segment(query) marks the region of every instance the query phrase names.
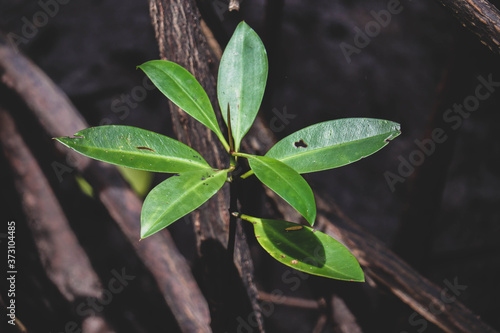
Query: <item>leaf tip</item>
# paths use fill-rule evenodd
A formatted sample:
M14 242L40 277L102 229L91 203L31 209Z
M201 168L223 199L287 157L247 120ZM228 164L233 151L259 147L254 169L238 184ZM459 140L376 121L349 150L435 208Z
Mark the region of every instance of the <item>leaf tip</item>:
M350 279L350 282L366 282L365 280L365 276L363 272L361 272L361 276Z
M155 232L151 232L151 229L145 230L142 228L141 227L140 236L140 240L142 240L152 235Z

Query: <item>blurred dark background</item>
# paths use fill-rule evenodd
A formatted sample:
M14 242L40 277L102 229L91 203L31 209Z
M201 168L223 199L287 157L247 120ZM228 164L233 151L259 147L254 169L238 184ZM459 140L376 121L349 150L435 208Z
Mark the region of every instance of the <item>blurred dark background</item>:
M328 1L243 1L238 15L222 9L224 1L200 1L200 6L209 26L220 41L227 41L241 17L262 37L268 51L270 68L268 90L260 112L278 139L316 122L347 117L367 117L387 119L401 124L402 134L377 154L349 166L305 176L313 189L327 192L347 215L381 240L440 287L455 279L468 288L457 298L493 327L500 329L498 310L500 259L500 141L497 137L500 120L500 84L466 117L450 113L454 106L471 100L482 79L500 83L500 58L487 49L444 8L434 1L400 1L400 13L390 15L390 21L362 47L355 43L358 29L364 30L375 18L374 14L386 9L389 2L384 0ZM131 125L173 136L167 100L156 91L142 89L144 74L134 67L159 56L146 1L74 0L60 6L29 38L14 39L20 50L45 71L65 92L91 125L110 124ZM140 271L144 269L125 240L98 201L83 194L74 179L75 172L67 172L60 178L53 169L53 161L69 165L53 148L54 144L11 92L3 86L0 90L0 103L11 107L18 126L50 181L72 225L104 281L112 268L127 265ZM48 304L45 277L24 219L5 158L0 155L0 193L2 222L16 220L19 230L18 260L23 264L19 293L20 315L37 332L50 332L56 320L63 322L72 315L58 301ZM114 302L107 308L120 332L165 332L161 325L169 322L168 309L153 291L144 293L152 278L145 274ZM413 311L385 292L370 297L359 298L359 320L365 332L439 332L432 324L420 331L407 320ZM26 25L43 7L36 1L2 0L0 4L0 30L9 36L26 36ZM268 332L311 332L314 323L308 311L278 306L276 312L265 321ZM192 225L178 223L169 228L181 250L188 259L194 257ZM256 258L257 278L264 290L272 291L283 269ZM286 294L303 296L316 293L309 284L302 284L298 290ZM447 139L440 143L429 144L434 129L442 129ZM414 140L427 142L432 153L425 155ZM161 181L162 177L156 174L153 183ZM136 299L135 306L125 302Z

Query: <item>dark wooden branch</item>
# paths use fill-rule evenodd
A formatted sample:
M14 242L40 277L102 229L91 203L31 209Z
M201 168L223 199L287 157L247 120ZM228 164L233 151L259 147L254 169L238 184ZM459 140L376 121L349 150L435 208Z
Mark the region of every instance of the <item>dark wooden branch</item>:
M18 132L11 116L0 107L0 143L14 174L16 188L21 198L23 208L27 218L29 227L34 237L41 261L49 278L68 302L73 303L77 300L87 298L101 298L103 288L97 275L93 269L89 259L74 234L48 182L34 157ZM82 319L82 329L89 332L112 332L103 316L88 316Z
M150 0L150 11L162 59L175 62L188 69L197 79L206 91L218 116L219 123L222 123L219 115L215 81L211 71L218 61L213 55L200 26L200 15L194 0ZM202 278L206 281L201 286L213 304L212 317L214 330L221 329L217 326L220 321L236 321L235 315L242 315L246 318L248 313L234 314L235 306L241 306L234 303L235 281L227 281L229 266L219 262L219 267L214 267L214 259L220 262L222 258L215 258L220 252L214 248L226 248L228 240L228 229L229 216L228 211L229 195L226 187L188 218L193 219L197 239L198 251L202 262L206 262ZM224 151L216 136L204 126L186 114L171 102L170 109L175 131L179 139L200 152L212 166L219 168L227 168L229 164L228 154ZM243 233L238 229L234 263L238 271L252 309L256 316L259 332L264 332L262 315L257 300L257 294L253 276L253 267L247 243L242 237Z
M474 33L484 45L488 47L491 51L497 54L500 54L500 11L492 4L486 0L463 0L459 1L455 0L437 0L440 4L449 9L462 25Z
M323 332L324 328L325 327L328 320L327 314L321 313L316 322L316 324L312 331L312 333L319 333Z
M115 167L86 158L56 143L57 148L64 154L70 155L72 160L76 161L76 167L93 187L97 195L133 246L138 254L154 277L182 332L209 332L210 319L207 303L196 283L184 258L178 251L170 235L166 230L140 242L140 214L142 203L121 177ZM62 91L35 65L8 45L4 39L0 38L0 71L2 81L22 98L38 119L48 134L54 137L71 135L82 129L87 128L87 124Z
M378 284L383 285L422 316L442 329L446 332L465 332L469 333L482 332L497 332L481 320L458 300L456 296L449 289L445 295L449 297L454 297L453 301L447 303L443 302L443 290L449 287L443 283L440 287L424 277L402 260L377 239L369 234L351 220L331 200L323 200L324 196L317 201L321 211L318 217L318 224L320 228L324 228L326 233L340 241L350 249L363 267L365 273ZM435 313L430 306L443 306L441 313ZM453 284L453 277L449 282Z
M212 58L206 39L201 30L197 8L193 1L186 1L180 0L172 1L150 0L150 9L158 43L161 58L178 63L194 75L206 91L215 108L218 104L216 96L215 79L210 73L210 63L215 63L216 59ZM202 153L209 163L214 167L226 169L229 165L229 159L215 135L206 127L188 115L174 104L170 102L171 115L177 138ZM198 211L197 216L193 216L198 237L198 248L200 248L200 243L207 239L215 239L226 246L227 240L229 215L227 209L229 198L227 190L220 192L206 204L206 208ZM220 209L221 205L225 209ZM200 223L201 219L205 223Z
M332 318L336 325L339 332L342 333L362 333L362 331L356 320L356 318L349 309L343 300L337 296L333 295L331 299Z
M324 300L317 300L307 299L295 297L280 295L276 295L261 291L259 293L259 299L263 301L270 302L291 307L295 307L305 309L312 309L317 310L326 308L326 304L325 304Z

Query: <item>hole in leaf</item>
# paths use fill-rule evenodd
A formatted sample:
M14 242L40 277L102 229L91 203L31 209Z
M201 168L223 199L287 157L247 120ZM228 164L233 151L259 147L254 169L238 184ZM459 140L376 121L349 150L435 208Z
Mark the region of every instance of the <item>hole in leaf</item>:
M294 143L295 147L300 148L298 147L302 147L304 148L309 146L303 141L303 139L300 140Z

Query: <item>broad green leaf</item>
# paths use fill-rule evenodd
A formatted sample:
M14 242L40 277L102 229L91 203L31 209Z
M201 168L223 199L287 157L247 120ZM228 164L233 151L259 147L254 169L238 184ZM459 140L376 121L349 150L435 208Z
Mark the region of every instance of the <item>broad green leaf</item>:
M345 246L331 237L321 232L306 226L301 226L295 223L285 221L264 219L241 215L242 219L252 222L257 240L260 244L273 258L286 265L293 268L311 274L341 280L349 281L364 282L364 274L358 262Z
M349 118L329 121L316 124L295 132L281 140L268 151L265 156L280 160L300 173L307 173L330 169L342 166L359 160L378 151L400 134L400 125L391 121L366 118Z
M282 162L268 157L242 154L242 156L247 157L250 167L254 172L258 179L281 197L293 207L313 226L316 216L316 208L314 196L312 191L305 179L301 176L293 169Z
M173 173L204 169L211 169L207 162L200 156L198 152L178 141L156 133L130 126L109 125L90 128L77 132L74 138L66 137L55 138L56 140L84 155L95 159L114 164L147 171Z
M218 137L226 149L229 147L220 129L211 103L205 91L193 75L183 67L175 63L163 60L152 60L137 67L142 69L161 92L175 104L187 113L213 131Z
M235 143L235 150L239 151L240 143L242 138L246 134L253 123L260 107L264 93L268 71L268 63L266 51L262 42L259 37L245 22L241 22L237 27L226 48L221 59L218 77L218 97L220 108L226 124L228 124L227 113L228 104L230 105L231 121L232 131Z
M199 207L214 195L225 183L227 176L227 170L199 170L197 171L192 171L173 176L161 183L152 190L145 199L141 213L141 239L149 236L164 228Z

